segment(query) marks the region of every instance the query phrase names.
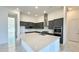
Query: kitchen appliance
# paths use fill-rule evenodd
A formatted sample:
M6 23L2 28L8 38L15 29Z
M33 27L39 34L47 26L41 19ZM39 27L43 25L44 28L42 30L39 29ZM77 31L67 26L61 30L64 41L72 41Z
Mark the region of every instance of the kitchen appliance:
M63 44L63 31L62 27L54 27L54 34L55 36L59 36L60 38L60 43Z

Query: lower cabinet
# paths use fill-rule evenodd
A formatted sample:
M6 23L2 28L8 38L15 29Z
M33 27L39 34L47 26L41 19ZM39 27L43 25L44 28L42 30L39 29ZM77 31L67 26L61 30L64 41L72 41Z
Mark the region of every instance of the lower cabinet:
M38 52L59 52L60 50L60 46L59 39L56 39L56 40L50 43L46 46L37 51ZM24 51L31 52L35 52L27 43L22 40L21 42L21 46L26 50Z

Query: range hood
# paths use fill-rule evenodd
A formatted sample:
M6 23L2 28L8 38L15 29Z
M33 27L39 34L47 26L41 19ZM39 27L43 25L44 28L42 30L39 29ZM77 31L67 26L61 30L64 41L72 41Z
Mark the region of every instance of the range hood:
M48 14L46 13L44 13L44 29L48 29Z

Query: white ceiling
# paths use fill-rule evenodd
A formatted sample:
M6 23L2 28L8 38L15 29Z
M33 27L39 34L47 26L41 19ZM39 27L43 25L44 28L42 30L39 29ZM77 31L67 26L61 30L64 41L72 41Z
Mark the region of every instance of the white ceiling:
M10 10L16 10L18 7L19 9L20 10L22 14L26 14L26 15L36 17L42 16L44 14L44 10L48 13L50 13L56 10L63 9L63 7L61 6L38 6L38 9L35 9L35 6L8 6L6 7ZM30 14L28 15L28 12L30 12ZM39 16L34 16L37 15Z

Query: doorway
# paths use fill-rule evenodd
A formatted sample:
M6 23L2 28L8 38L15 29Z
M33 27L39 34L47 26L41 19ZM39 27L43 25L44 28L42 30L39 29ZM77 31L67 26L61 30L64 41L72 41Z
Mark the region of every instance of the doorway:
M78 52L79 50L79 10L71 10L73 11L68 11L67 15L68 25L68 43L67 46L69 47L67 47L69 51L76 52Z
M16 40L15 27L15 18L13 17L8 17L8 49L9 47L8 51L12 52L13 51L14 53L15 49L15 46L16 42L15 44Z

